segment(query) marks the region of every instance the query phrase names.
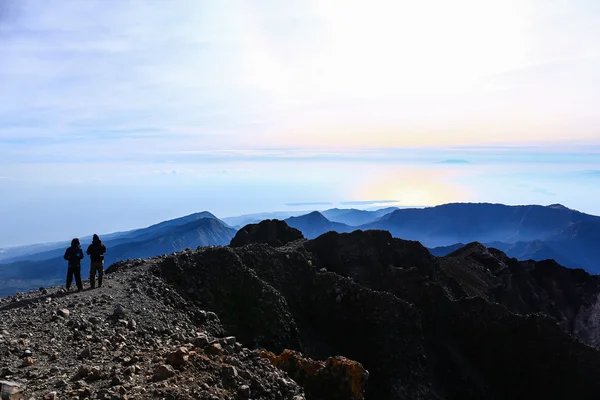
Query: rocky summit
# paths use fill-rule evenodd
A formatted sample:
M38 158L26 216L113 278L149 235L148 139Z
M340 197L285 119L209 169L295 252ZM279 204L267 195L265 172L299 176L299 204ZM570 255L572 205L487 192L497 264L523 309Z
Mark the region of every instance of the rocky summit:
M378 399L597 399L600 389L599 278L578 270L569 270L551 261L521 262L474 242L444 257L435 257L418 242L395 239L386 231L329 232L309 241L279 221L267 221L244 229L230 246L206 247L148 259L117 262L108 268L103 288L72 293L53 287L0 299L0 386L15 390L22 399L123 399L127 398L343 400Z

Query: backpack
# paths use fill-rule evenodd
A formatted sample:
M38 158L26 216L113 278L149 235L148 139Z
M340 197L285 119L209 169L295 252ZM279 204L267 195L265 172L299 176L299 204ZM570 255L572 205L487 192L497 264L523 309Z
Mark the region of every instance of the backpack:
M73 248L75 247L69 247L65 256L65 259L67 259L69 265L77 266L80 265L83 254L81 247Z

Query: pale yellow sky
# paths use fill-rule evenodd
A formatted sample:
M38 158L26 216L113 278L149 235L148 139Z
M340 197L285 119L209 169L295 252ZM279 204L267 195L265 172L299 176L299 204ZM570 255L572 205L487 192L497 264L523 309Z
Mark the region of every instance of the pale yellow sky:
M270 123L253 138L255 142L278 146L333 146L475 145L496 143L551 142L570 140L600 140L600 118L594 108L600 87L600 49L596 37L600 37L600 30L589 21L599 22L598 15L586 14L583 4L563 2L546 3L532 0L447 1L433 0L418 2L379 0L369 2L347 1L307 2L302 11L314 18L311 25L319 37L280 36L295 28L302 31L307 26L301 15L287 27L275 28L261 7L252 2L246 2L242 48L243 84L261 92L273 107Z

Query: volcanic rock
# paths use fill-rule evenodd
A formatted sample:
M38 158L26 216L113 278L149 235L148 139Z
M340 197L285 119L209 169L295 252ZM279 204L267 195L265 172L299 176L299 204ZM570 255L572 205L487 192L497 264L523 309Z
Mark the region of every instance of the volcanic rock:
M175 375L175 370L169 365L162 365L158 366L154 369L153 380L156 381L160 381L171 378Z
M321 396L333 400L363 400L367 381L369 374L360 363L341 357L331 357L324 362L302 357L299 353L287 349L279 356L269 352L263 351L260 356L269 359L271 363L284 371L304 388L309 398L317 398Z
M579 270L568 270L551 261L519 262L498 251L474 243L446 257L434 257L417 242L395 239L383 231L358 231L348 234L327 233L313 240L297 239L277 247L262 242L235 247L208 247L145 260L124 261L108 266L102 291L65 292L59 288L47 288L47 296L35 291L0 300L0 355L3 366L0 375L25 384L24 398L40 398L54 390L59 398L194 398L220 400L238 398L314 400L344 398L442 400L469 399L596 398L600 390L600 351L593 347L599 344L600 279ZM38 358L35 367L20 367L27 348ZM69 318L57 316L60 309L69 309ZM82 350L89 350L89 358L77 358ZM136 329L130 329L135 317Z
M271 220L264 220L257 224L250 224L245 226L239 230L231 241L230 247L239 247L253 243L264 243L274 247L278 247L297 240L305 238L299 230L291 227L284 221L275 219Z
M189 358L188 351L185 347L180 347L182 348L179 348L175 351L168 354L166 360L169 365L176 367L183 365L187 362Z

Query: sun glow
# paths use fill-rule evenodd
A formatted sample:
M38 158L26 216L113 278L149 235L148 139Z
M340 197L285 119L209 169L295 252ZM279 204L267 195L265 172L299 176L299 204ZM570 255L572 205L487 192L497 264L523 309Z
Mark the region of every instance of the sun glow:
M394 205L411 206L431 206L458 201L466 201L473 196L467 189L450 181L457 173L450 171L411 169L406 168L391 170L380 178L372 177L357 185L355 192L355 197L360 200L366 200L376 198L393 199L399 201Z

